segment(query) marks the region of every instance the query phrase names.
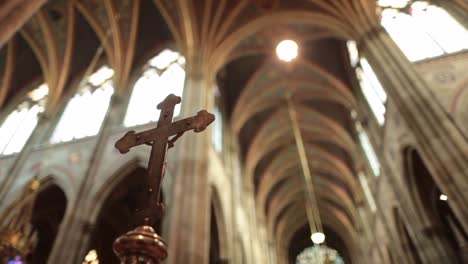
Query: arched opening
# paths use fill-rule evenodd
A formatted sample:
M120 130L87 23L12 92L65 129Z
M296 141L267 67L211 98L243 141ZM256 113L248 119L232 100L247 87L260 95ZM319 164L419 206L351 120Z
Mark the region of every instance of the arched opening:
M397 229L399 234L401 246L403 250L404 256L407 260L411 260L412 262L411 263L419 264L423 263L419 255L418 254L417 247L416 247L414 242L409 233L407 227L402 218L397 208L394 208L394 214L395 222L397 226Z
M52 185L39 192L34 203L31 223L37 233L37 244L34 250L27 259L27 263L32 264L41 264L46 263L52 248L67 206L67 201L66 196L62 189L56 185Z
M318 248L315 248L313 243L310 237L310 227L306 222L301 228L297 230L293 236L289 245L288 252L289 264L301 263L297 262L298 256L306 251L310 251L310 253L314 253ZM351 263L351 256L344 242L338 234L328 227L324 225L324 232L326 236L326 241L322 246L335 251L339 257L335 258L336 261L330 263L341 263L340 259L344 261L344 263Z
M225 249L226 236L224 230L225 227L224 220L222 217L222 209L219 197L216 191L212 188L211 210L210 223L210 238L209 261L210 264L219 264L228 263L225 254L226 254Z
M119 259L114 255L112 247L116 238L125 233L142 224L143 220L135 216L135 212L139 209L138 194L142 192L145 188L142 180L146 173L145 169L138 167L121 180L107 197L99 213L90 241L89 252L93 252L100 263L120 263ZM159 219L154 226L156 232L161 236L162 228L162 219ZM161 200L163 200L163 196L161 193Z
M464 248L468 241L468 235L453 212L448 203L449 197L442 193L424 162L419 154L415 149L409 148L405 149L406 167L406 171L409 176L410 184L412 191L413 198L418 206L422 208L421 212L431 225L425 230L427 236L438 236L443 239L442 243L446 245L449 250L453 250L458 259L462 259ZM453 253L447 252L449 256Z
M216 214L213 203L211 204L210 235L210 259L209 263L212 264L216 264L221 263L220 260L221 257L220 250L218 225L215 213Z

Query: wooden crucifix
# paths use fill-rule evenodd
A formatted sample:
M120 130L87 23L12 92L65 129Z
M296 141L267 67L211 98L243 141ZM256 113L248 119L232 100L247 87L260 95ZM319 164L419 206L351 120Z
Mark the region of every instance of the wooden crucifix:
M144 183L147 190L141 194L139 200L140 206L142 201L146 203L145 209L141 212L145 220L145 225L136 229L117 239L114 245L114 250L121 259L122 263L134 263L129 261L130 255L134 256L140 254L147 255L154 254L158 255L160 259L155 256L144 256L155 259L154 263L165 258L164 253L161 253L161 249L165 249L165 245L161 238L154 233L150 226L161 216L164 210L164 206L159 202L163 176L164 176L167 150L174 146L175 141L185 132L189 130L194 130L194 132L201 132L211 123L215 120L215 116L205 110L198 111L197 115L174 122L172 122L175 106L181 102L181 98L170 93L157 107L161 111L157 127L143 132L138 133L131 131L127 133L115 143L115 147L123 154L127 153L132 147L144 144L152 146L147 174L144 179ZM150 247L159 243L163 243L162 247ZM156 238L157 241L152 241Z

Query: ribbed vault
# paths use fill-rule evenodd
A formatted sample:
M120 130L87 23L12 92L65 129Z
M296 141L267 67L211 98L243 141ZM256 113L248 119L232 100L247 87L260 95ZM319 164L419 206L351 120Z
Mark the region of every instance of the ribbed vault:
M245 80L238 76L243 87L227 86L231 89L239 89L230 114L231 127L237 134L241 143L244 163L244 183L246 188L254 192L258 220L266 225L269 239L275 240L278 256L287 256L290 245L295 243L294 234L309 223L304 206L308 203L305 185L287 102L289 96L296 112L300 131L304 141L308 163L311 169L318 207L323 224L330 233L339 234L339 240L345 244L347 252L356 252L358 218L355 202L361 199L361 190L358 184L355 168L361 158L354 134L350 112L358 107L343 66L346 62L345 56L335 56L344 50L343 39L351 38L354 34L352 26L340 24L331 17L340 14L325 5L316 5L309 0L311 11L299 11L285 8L267 18L261 16L251 20L232 34L228 43L219 53L219 57L228 57L227 67L223 68L223 76L243 72L235 68L246 64L246 59L260 53L265 59ZM300 57L288 65L278 61L273 53L274 45L283 37L291 37L298 41L300 48ZM306 28L316 34L303 35L301 30ZM227 50L232 50L230 57L226 55ZM346 8L357 8L346 4ZM273 27L277 30L266 29Z
M360 191L354 171L354 164L359 161L358 149L349 126L349 112L357 107L353 93L342 80L319 65L304 58L298 60L289 65L277 62L272 58L259 67L246 83L236 102L231 118L232 127L241 138L249 130L251 136L245 149L244 182L247 188L252 185L256 198L256 206L260 220L266 223L270 236L286 238L297 229L307 223L305 185L287 104L287 97L290 96L297 115L300 130L304 140L307 158L313 175L313 182L322 221L335 232L342 235L344 241L355 241L356 213L355 200ZM287 248L290 241L286 239L282 247Z
M339 235L349 249L354 247L356 239L356 201L361 196L356 177L355 166L360 163L349 112L357 107L347 74L343 40L354 39L371 31L377 21L375 0L348 1L296 0L257 1L169 0L77 0L73 1L49 1L0 52L0 108L11 107L13 98L33 87L24 83L17 85L22 80L43 80L48 83L50 91L47 108L48 113L56 113L66 98L77 86L69 84L85 73L91 63L108 63L115 71L114 82L117 94L125 95L131 87L131 74L148 55L170 42L191 62L199 63L207 77L217 81L226 110L228 122L239 139L244 167L243 181L247 190L254 190L259 219L268 226L269 237L282 237L277 246L286 253L293 236L307 221L304 208L304 185L286 100L290 96L297 114L300 130L305 142L307 158L311 168L322 220L328 228ZM300 45L300 58L288 66L277 61L273 53L276 42L287 37L296 39ZM28 70L17 65L29 64ZM97 53L102 45L102 56Z

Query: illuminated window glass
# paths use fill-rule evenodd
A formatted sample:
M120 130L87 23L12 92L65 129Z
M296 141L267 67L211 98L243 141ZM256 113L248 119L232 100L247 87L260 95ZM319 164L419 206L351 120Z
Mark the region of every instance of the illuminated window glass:
M366 157L375 176L380 176L381 171L380 170L380 164L378 160L377 156L373 147L366 132L365 131L359 123L358 122L356 126L357 128L359 141L362 148Z
M185 58L176 52L166 49L153 58L149 60L142 75L135 84L124 121L124 125L128 127L147 123L153 121L157 121L159 117L159 111L155 106L171 93L182 97L185 79ZM175 106L174 116L178 116L180 112L180 104Z
M356 67L359 61L359 54L357 46L355 41L347 41L346 45L347 45L348 52L351 65L351 66Z
M366 59L362 58L361 57L359 66L356 69L356 74L360 84L361 89L365 98L371 109L377 121L381 126L385 123L385 119L387 95L376 75L369 64Z
M375 201L369 187L367 179L365 175L361 172L359 172L358 175L361 185L362 189L363 187L364 194L368 202L371 211L375 212L376 210L376 206Z
M96 135L100 128L107 112L111 97L114 91L112 80L115 71L106 66L103 66L89 77L85 85L70 99L52 136L51 143L65 142L90 136Z
M357 78L359 82L361 90L368 104L378 123L381 127L385 122L386 105L387 99L387 95L378 78L372 68L368 62L365 58L360 58L356 45L354 41L348 41L347 46L351 64L355 69Z
M217 105L214 109L215 120L213 124L212 142L216 151L219 152L223 151L222 150L223 144L223 133L222 118L222 114L218 106L217 108Z
M430 4L426 1L392 0L379 0L378 3L383 9L381 16L381 23L400 48L410 61L416 61L468 49L468 31L444 10L441 8Z
M20 151L23 147L32 133L38 122L38 114L44 111L44 108L48 93L48 89L47 85L43 84L36 89L30 92L22 103L17 106L17 108L8 115L0 127L0 154L5 155L12 154Z

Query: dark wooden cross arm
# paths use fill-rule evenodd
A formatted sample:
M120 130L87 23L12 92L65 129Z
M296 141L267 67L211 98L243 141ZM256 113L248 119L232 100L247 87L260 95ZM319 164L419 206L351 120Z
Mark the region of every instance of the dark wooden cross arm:
M180 120L173 123L169 126L165 126L159 127L146 131L138 133L135 133L135 131L130 131L115 143L115 147L123 154L128 152L132 147L144 144L150 144L155 141L155 140L172 136L178 137L186 131L191 130L198 133L202 131L211 123L215 120L215 116L205 110L203 110L198 112L196 116L191 117ZM170 143L174 143L175 141L170 140Z

